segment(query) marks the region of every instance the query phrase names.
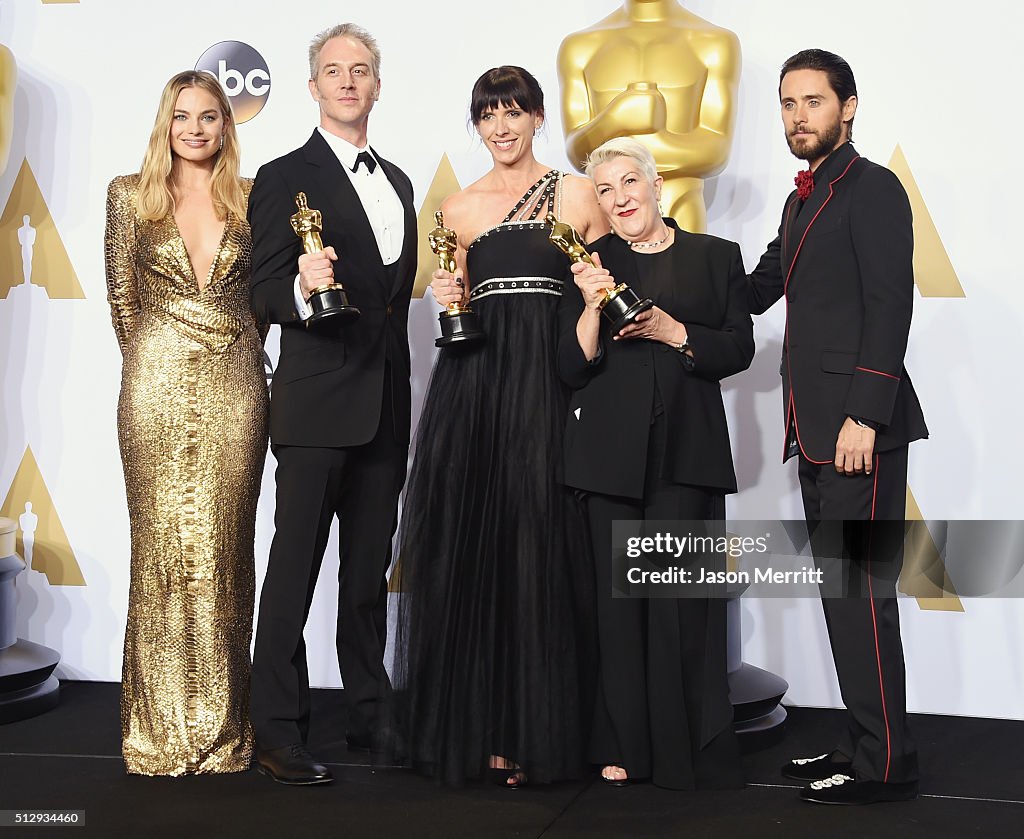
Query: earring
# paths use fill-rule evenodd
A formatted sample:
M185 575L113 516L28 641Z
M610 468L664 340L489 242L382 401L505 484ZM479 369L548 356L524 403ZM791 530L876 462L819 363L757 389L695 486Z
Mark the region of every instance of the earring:
M222 134L220 138L219 149L222 150L224 146L224 134Z

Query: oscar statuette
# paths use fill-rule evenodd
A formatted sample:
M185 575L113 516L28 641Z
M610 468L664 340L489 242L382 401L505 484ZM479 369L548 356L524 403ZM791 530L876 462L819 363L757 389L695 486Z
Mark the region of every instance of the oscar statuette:
M611 331L615 334L632 322L640 313L649 309L654 305L650 298L641 299L626 283L621 283L611 289L604 290L604 298L599 307L604 315L611 323ZM557 220L553 214L547 213L545 220L550 227L549 241L569 257L571 262L586 262L593 265L591 257L572 225Z
M313 314L305 321L307 328L331 328L349 324L361 317L359 309L351 305L342 284L333 282L314 288L307 299ZM305 253L316 253L324 250L320 234L322 230L322 215L320 211L308 207L305 192L300 192L294 197L298 211L289 218L293 229L302 242Z
M479 317L470 307L459 302L451 302L439 315L442 336L435 340L435 346L442 347L461 342L473 342L481 340L484 336L479 324ZM454 274L456 267L455 255L457 247L457 236L455 231L445 227L442 211L436 211L435 215L436 227L428 233L428 239L431 250L437 255L439 268L444 271Z

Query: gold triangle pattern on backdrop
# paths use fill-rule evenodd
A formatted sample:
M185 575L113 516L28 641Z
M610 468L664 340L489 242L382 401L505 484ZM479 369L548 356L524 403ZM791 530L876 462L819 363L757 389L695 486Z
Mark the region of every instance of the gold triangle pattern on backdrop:
M933 538L925 526L909 529L905 543L904 563L898 586L900 592L915 597L921 610L964 612L964 606L953 585ZM906 492L906 521L923 521L924 517L908 484ZM936 575L941 570L942 586L935 584Z
M399 557L394 564L393 569L388 581L388 593L399 593L403 592L401 578L401 561Z
M901 147L897 145L889 162L889 167L897 176L907 192L913 215L914 249L913 265L916 285L923 297L962 298L965 294L930 214Z
M12 287L24 281L23 245L19 239L19 229L24 227L24 217L28 215L28 223L34 230L34 240L31 244L31 283L45 288L50 299L85 299L84 294L36 179L26 158L21 166L0 220L0 299L5 299Z
M20 524L16 550L25 558L21 519L27 512L26 504L31 503L30 514L36 517L31 563L32 569L46 575L50 585L85 586L86 582L72 550L56 509L31 449L27 447L8 493L0 510L0 515Z
M78 4L81 0L41 0L42 4Z
M412 296L416 298L422 298L431 281L431 276L437 265L437 258L430 249L426 234L436 226L434 214L440 207L444 199L462 189L446 152L440 160L431 183L422 202L417 218L418 252L418 268Z

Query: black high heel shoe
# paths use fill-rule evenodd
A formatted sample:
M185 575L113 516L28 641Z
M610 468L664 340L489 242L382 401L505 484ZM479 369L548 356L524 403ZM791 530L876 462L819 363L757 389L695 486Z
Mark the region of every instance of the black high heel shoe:
M525 771L515 763L504 767L487 767L487 780L491 783L509 790L515 790L526 786L528 780ZM499 757L498 760L508 761Z

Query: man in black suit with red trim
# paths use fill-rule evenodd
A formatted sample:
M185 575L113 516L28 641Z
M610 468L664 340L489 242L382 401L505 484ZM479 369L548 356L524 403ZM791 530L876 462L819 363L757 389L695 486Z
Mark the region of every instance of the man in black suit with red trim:
M332 521L339 518L339 577L337 651L348 711L348 748L368 752L384 724L391 687L384 667L387 603L386 580L399 493L404 482L410 429L410 358L406 323L416 264L416 226L410 178L367 145L368 116L380 92L380 52L373 38L359 26L344 24L321 32L310 46L310 93L319 106L320 124L304 146L260 168L249 201L249 218L253 235L251 298L258 320L281 324L280 362L274 377L270 424L272 447L277 460L275 532L260 601L253 666L251 711L260 770L283 784L329 783L332 774L305 751L309 720L309 689L303 632ZM312 290L339 281L361 317L340 329L307 324ZM308 206L322 213L324 251L306 253L290 222L297 192L306 193Z
M852 71L843 58L821 50L804 50L786 61L780 75L780 98L787 141L794 155L809 163L786 202L779 232L748 279L750 311L759 315L784 296L787 314L782 366L786 437L783 460L796 455L806 519L817 561L835 569L829 557L847 559L846 596L824 586L822 601L841 692L848 711L848 725L835 750L817 757L796 759L782 768L786 776L810 782L800 797L820 803L856 804L916 797L918 773L916 750L906 728L905 672L895 587L902 561L902 524L905 512L908 443L928 436L918 400L904 365L914 294L912 213L906 193L894 173L859 156L850 142L858 95Z

